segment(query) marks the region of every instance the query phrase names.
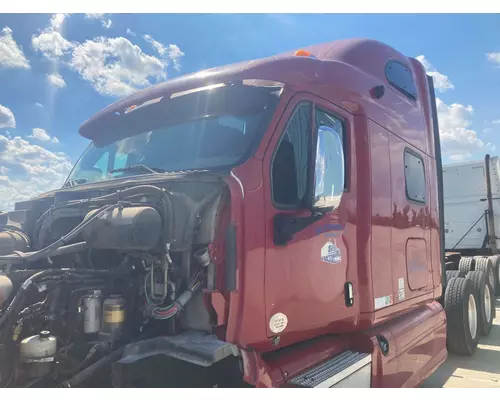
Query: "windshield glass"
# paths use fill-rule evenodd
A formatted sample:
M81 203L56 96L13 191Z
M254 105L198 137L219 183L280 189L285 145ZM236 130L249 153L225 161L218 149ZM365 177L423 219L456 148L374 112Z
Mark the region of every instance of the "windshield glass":
M193 170L203 170L226 169L243 162L256 148L273 114L281 91L281 87L269 87L247 86L239 84L175 95L166 100L162 99L113 117L113 121L106 121L105 127L96 132L95 139L86 150L69 176L65 186L115 179L136 175Z

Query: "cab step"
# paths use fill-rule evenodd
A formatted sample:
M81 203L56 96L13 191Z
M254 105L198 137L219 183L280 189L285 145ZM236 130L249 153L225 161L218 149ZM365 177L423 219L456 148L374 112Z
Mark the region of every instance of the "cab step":
M346 351L290 379L288 383L298 386L308 388L369 388L371 381L371 364L372 358L371 354L350 351Z

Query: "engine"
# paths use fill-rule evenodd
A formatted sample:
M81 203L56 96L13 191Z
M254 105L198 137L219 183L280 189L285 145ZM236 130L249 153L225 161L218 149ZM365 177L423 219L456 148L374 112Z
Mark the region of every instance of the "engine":
M82 385L87 379L94 379L93 385L99 385L99 379L106 375L95 372L121 357L125 346L148 338L177 334L188 328L190 318L186 316L188 302L194 311L196 320L208 318L208 312L203 307L203 301L192 301L203 296L203 289L214 285L214 268L209 249L216 211L221 197L220 186L206 190L192 189L198 192L197 197L151 185L139 185L103 194L61 195L54 200L38 202L30 211L32 215L19 223L15 212L5 220L0 232L0 387L70 387Z

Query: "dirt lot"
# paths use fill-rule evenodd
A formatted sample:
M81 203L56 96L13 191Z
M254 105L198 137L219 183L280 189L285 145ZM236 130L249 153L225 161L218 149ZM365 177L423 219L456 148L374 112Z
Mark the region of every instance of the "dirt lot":
M489 336L485 338L481 338L475 354L471 357L462 357L449 354L447 362L442 366L430 377L426 381L422 387L435 388L441 387L450 388L500 388L500 298L496 302L497 317L494 321L492 330Z

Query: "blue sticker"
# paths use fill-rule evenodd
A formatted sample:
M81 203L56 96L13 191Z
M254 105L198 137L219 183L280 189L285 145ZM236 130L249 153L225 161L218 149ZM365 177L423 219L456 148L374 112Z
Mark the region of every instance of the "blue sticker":
M338 233L334 232L328 232L324 234L325 237L330 238L334 238L338 236Z
M339 263L341 260L341 254L340 250L336 245L336 244L335 240L329 240L321 249L321 260L328 263L335 264Z
M340 231L344 230L345 227L343 225L339 224L326 224L316 228L316 233L319 234L323 233L327 233L330 231Z

